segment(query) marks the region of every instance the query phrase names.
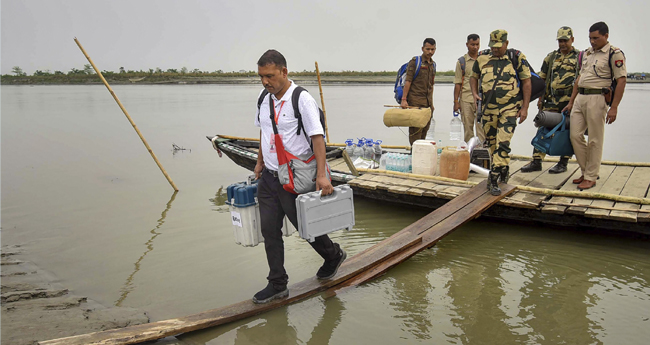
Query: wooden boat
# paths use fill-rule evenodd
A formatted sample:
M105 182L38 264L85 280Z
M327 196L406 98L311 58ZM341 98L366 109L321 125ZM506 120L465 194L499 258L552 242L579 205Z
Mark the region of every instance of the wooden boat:
M572 180L581 176L577 162L570 162L566 173L550 174L546 171L556 163L552 160L544 161L542 172L522 173L519 169L530 161L529 157L513 156L510 163L511 175L509 183L518 186L516 191L483 213L484 217L499 221L513 221L585 229L594 229L650 235L650 201L648 194L650 183L650 163L603 162L596 186L588 191L579 191ZM327 158L332 170L332 180L334 184L350 183L356 195L393 203L436 209L486 178L471 173L467 181L455 180L433 176L416 175L389 171L369 170L360 171L360 176L353 175L342 157L341 144L327 146ZM252 171L256 163L259 142L254 139L221 136L215 141L218 148L237 164Z

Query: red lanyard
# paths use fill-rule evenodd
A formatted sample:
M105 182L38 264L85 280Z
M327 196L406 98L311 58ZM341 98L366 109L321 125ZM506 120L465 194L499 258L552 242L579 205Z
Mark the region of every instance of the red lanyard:
M286 101L282 101L281 104L279 112L276 112L275 109L275 103L271 100L273 103L273 107L275 115L275 121L277 125L278 123L278 118L280 113L281 113L283 106L285 102Z

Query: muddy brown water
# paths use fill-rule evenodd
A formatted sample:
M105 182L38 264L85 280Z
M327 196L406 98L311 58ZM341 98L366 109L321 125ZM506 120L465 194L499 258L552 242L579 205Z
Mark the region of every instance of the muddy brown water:
M144 309L154 321L187 315L245 300L265 285L267 269L263 247L244 248L234 244L229 215L223 205L225 188L250 174L225 157L220 159L204 136L220 133L256 138L258 131L253 125L258 85L114 86L114 90L181 191L176 196L104 86L1 86L2 183L2 245L20 244L32 262L54 274L67 289L108 306L119 305ZM376 280L328 300L320 296L252 318L163 341L181 344L244 344L273 342L286 344L415 343L442 342L460 344L494 343L643 344L650 338L650 241L539 226L476 221L458 229L432 249L417 255ZM332 141L365 136L390 144L407 145L407 138L401 130L382 126L383 104L393 104L391 85L325 85L324 92ZM605 160L650 161L647 130L650 126L647 109L650 85L628 85L616 123L606 128ZM331 236L352 255L378 242L425 215L427 211L356 198L356 229ZM321 264L319 257L298 237L286 238L286 266L292 283L313 275ZM435 91L437 134L445 141L451 117L452 85L437 85ZM530 118L516 129L512 153L531 155L530 141L535 131L531 121L534 111L531 105ZM318 98L317 85L306 86ZM187 150L172 152L172 143Z

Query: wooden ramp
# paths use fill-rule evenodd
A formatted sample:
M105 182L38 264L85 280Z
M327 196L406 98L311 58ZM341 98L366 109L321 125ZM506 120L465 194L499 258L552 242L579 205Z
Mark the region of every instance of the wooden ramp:
M289 297L261 305L255 304L250 300L188 316L146 324L46 341L39 342L39 344L134 344L221 325L272 310L309 297L326 290L331 293L360 284L376 277L423 250L434 246L436 242L460 226L477 217L484 211L514 191L515 187L511 185L501 185L503 195L493 196L487 192L486 182L483 181L429 214L383 241L345 261L334 278L325 282L312 277L289 287Z

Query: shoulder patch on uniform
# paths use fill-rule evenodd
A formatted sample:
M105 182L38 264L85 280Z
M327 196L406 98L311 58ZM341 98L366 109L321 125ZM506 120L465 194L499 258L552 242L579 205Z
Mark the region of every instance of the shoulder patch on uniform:
M619 68L623 66L624 62L623 60L616 60L615 62L615 66Z

